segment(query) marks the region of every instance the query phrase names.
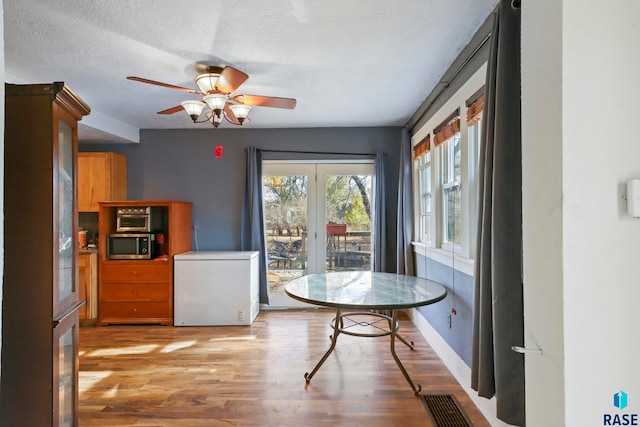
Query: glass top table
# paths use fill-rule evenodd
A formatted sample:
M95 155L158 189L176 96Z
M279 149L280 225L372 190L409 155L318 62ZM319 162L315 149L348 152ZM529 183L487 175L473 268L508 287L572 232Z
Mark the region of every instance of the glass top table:
M285 287L285 293L290 297L303 302L336 309L336 315L332 322L334 332L331 338L331 346L310 373L304 373L307 384L334 349L339 335L342 333L355 336L373 337L390 335L391 354L416 395L421 391L421 386L414 384L395 352L395 341L396 337L411 349L415 347L397 333L399 325L397 320L398 310L428 305L443 300L447 294L447 290L443 285L428 279L391 273L385 273L365 271L345 271L308 275L292 280ZM353 332L350 328L355 325L360 326L372 326L380 332L368 333ZM370 316L377 320L370 322L364 322L360 320L351 320L350 324L345 323L354 316ZM377 325L381 320L386 324L387 328L382 328ZM351 310L363 310L354 312Z

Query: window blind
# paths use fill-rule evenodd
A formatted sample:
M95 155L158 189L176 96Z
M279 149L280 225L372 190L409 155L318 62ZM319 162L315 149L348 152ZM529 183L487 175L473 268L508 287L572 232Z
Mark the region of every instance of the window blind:
M482 97L476 101L467 108L467 125L471 126L478 122L483 111L484 105L484 98Z
M436 134L434 130L434 146L436 147L440 145L454 136L460 131L460 121L459 117L449 123L438 129Z
M483 84L483 86L467 99L465 103L466 107L468 108L475 103L475 102L484 97L485 86Z
M415 160L425 155L430 151L431 145L430 138L430 134L429 134L424 138L417 144L413 147L414 156L414 160Z

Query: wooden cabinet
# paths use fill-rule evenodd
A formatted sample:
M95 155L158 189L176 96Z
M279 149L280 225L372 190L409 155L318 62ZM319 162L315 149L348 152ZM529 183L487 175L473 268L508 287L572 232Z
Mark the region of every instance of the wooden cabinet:
M173 325L173 255L191 250L192 214L192 206L190 202L174 201L113 201L99 203L99 236L106 236L99 241L99 321L100 325L117 324L154 324ZM154 230L166 236L167 257L147 260L110 260L108 254L108 235L116 232L116 211L117 207L151 207L152 222L157 225Z
M98 202L103 201L122 200L126 200L127 196L127 186L126 157L117 153L109 152L82 152L78 154L78 210L81 212L98 212L99 208Z
M123 265L106 264L103 271L101 293L101 318L103 323L157 323L170 325L174 322L172 313L173 301L172 269L168 262L160 261L153 265L149 265L149 262L140 262L130 261Z
M82 304L78 297L76 264L78 249L77 236L77 121L90 112L89 108L65 83L57 82L52 84L24 85L5 84L4 197L4 270L2 320L2 340L0 388L0 426L77 426L78 376L78 311Z
M97 252L85 252L78 255L78 283L79 299L86 302L79 310L79 319L81 325L93 325L97 322L98 312L98 257Z

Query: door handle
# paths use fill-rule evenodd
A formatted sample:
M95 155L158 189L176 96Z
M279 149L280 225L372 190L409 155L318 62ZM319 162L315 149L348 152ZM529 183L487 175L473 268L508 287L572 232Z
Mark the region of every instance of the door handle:
M57 319L53 320L53 326L52 326L54 329L68 317L76 311L83 305L85 304L85 301L81 300L79 301L78 301L60 316Z
M542 355L543 352L541 348L526 348L518 346L512 346L511 349L512 351L523 354L532 353Z

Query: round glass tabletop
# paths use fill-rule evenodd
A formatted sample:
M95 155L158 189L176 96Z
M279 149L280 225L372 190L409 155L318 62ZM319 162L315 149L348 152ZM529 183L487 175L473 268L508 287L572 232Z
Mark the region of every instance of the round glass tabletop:
M338 308L361 309L399 309L423 306L437 302L445 298L448 290L442 285L434 281L413 276L409 276L392 273L385 273L365 271L346 271L320 274L312 274L292 280L285 287L285 293L293 299L317 305Z

